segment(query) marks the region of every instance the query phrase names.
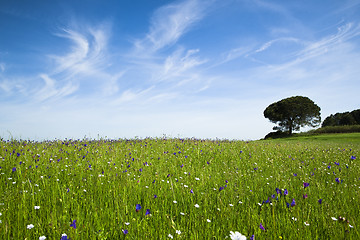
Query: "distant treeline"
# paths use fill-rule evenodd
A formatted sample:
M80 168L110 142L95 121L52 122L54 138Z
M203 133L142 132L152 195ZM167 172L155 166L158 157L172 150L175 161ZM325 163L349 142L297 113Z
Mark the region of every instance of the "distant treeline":
M322 128L332 126L336 126L355 125L360 125L360 109L359 109L349 112L340 113L332 114L325 119L322 124Z

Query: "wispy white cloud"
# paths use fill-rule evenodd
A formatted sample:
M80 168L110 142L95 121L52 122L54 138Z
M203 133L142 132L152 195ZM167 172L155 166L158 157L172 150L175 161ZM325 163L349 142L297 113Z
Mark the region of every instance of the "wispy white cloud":
M5 70L5 63L1 62L0 63L0 72L4 72Z
M44 82L45 84L42 88L35 93L36 98L40 101L46 100L47 99L52 98L52 100L61 98L69 95L75 92L78 88L78 86L73 84L70 82L66 83L66 85L62 87L57 87L57 82L46 74L41 74L40 77Z
M186 33L195 23L202 19L205 13L206 7L209 4L203 1L193 0L186 0L176 4L170 4L162 7L157 10L154 14L151 20L150 30L144 39L136 40L134 44L137 51L148 51L153 52L176 43L182 35Z
M360 24L348 23L339 27L337 33L329 36L327 36L318 41L309 42L305 48L297 54L298 60L299 61L318 56L325 53L331 48L333 48L340 44L360 35Z
M57 36L71 40L72 46L70 52L63 56L51 55L50 58L54 59L56 64L55 70L54 74L62 73L66 71L68 75L73 76L77 74L82 74L86 75L91 74L105 67L106 61L106 56L107 46L109 35L108 29L106 25L101 25L96 28L92 27L85 27L80 31L76 31L72 29L62 29L61 33L56 34Z
M203 64L207 62L207 60L201 59L196 55L199 51L199 49L191 49L186 51L182 48L179 48L166 58L161 68L160 72L156 73L157 82L158 81L175 80L179 77L183 76L187 76L189 70L191 70L198 66Z

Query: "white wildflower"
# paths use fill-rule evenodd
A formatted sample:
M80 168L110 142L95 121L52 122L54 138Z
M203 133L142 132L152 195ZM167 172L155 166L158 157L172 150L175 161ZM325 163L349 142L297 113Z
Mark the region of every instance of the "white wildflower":
M27 224L27 229L31 229L35 227L34 226L33 224L29 224L28 226Z
M231 240L246 240L246 236L245 236L240 233L236 231L235 233L232 231L230 231L230 236Z
M197 204L193 205L197 208L199 208L199 205Z

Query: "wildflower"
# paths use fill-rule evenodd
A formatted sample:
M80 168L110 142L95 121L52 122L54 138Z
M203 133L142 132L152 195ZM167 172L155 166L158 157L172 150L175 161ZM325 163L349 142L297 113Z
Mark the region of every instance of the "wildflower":
M305 226L309 226L310 224L308 222L304 222Z
M333 219L331 220L337 221L338 219L334 217L330 217Z
M351 228L355 228L353 226L349 224L350 229Z
M338 184L340 182L339 178L335 178L335 180Z
M255 240L255 236L253 234L250 238L250 240Z
M182 212L179 213L184 216L185 214Z
M196 177L195 180L199 181L200 179Z
M70 224L70 227L74 227L72 228L76 229L76 220L72 220L74 221Z
M308 198L308 195L306 194L304 195L303 193L303 197L304 199Z
M297 176L296 172L295 174L294 172L293 176Z
M260 222L260 226L259 226L261 230L264 230L265 232L265 229L261 223Z
M320 205L322 203L322 199L320 199L318 201Z
M194 193L193 188L192 190L191 188L190 193Z
M126 234L124 235L128 234L128 230L126 229L122 230L123 232L123 234Z
M157 195L154 195L154 198L157 198Z
M291 203L291 207L294 207L296 204L295 199L293 199Z
M281 194L282 193L280 189L278 188L275 189L277 194Z
M284 196L288 195L288 190L286 188L284 191Z
M145 216L150 214L150 209L147 209L145 215Z
M230 231L230 236L231 240L246 240L246 236L245 236L240 233L236 231L237 232Z
M40 206L34 206L35 211L36 210L40 209Z
M12 172L15 172L16 171L16 167L13 167L12 170Z
M233 207L233 204L229 204L229 206Z
M292 220L297 221L297 218L293 217L292 216Z
M176 232L179 236L181 233L181 231L180 230L176 230Z
M210 219L206 219L208 220L206 221L210 223L212 221Z
M352 157L349 159L354 160L356 159L356 156L350 156Z
M168 234L168 237L172 239L173 239L173 236L170 234Z
M39 240L45 240L47 238L45 236L41 236L40 235Z
M69 240L67 237L67 235L65 233L61 235L61 239L59 240Z
M172 202L176 204L178 202L175 200Z
M304 188L308 187L309 185L309 183L304 182L303 184Z
M136 212L140 211L141 209L141 205L140 204L136 204Z
M197 208L199 208L199 205L197 204L193 205Z
M29 224L28 226L27 224L27 229L31 229L35 227L34 226L33 224Z
M129 222L125 222L125 225L130 225L130 223Z

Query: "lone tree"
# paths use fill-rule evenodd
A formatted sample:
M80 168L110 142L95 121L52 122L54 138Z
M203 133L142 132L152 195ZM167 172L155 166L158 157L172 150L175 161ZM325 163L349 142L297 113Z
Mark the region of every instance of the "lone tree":
M320 107L307 97L299 96L293 96L295 97L290 97L271 104L265 109L264 114L265 118L267 118L272 122L279 125L273 128L273 130L278 130L286 132L290 135L292 134L293 130L298 130L302 127L307 126L315 127L319 125L321 121L320 112Z

